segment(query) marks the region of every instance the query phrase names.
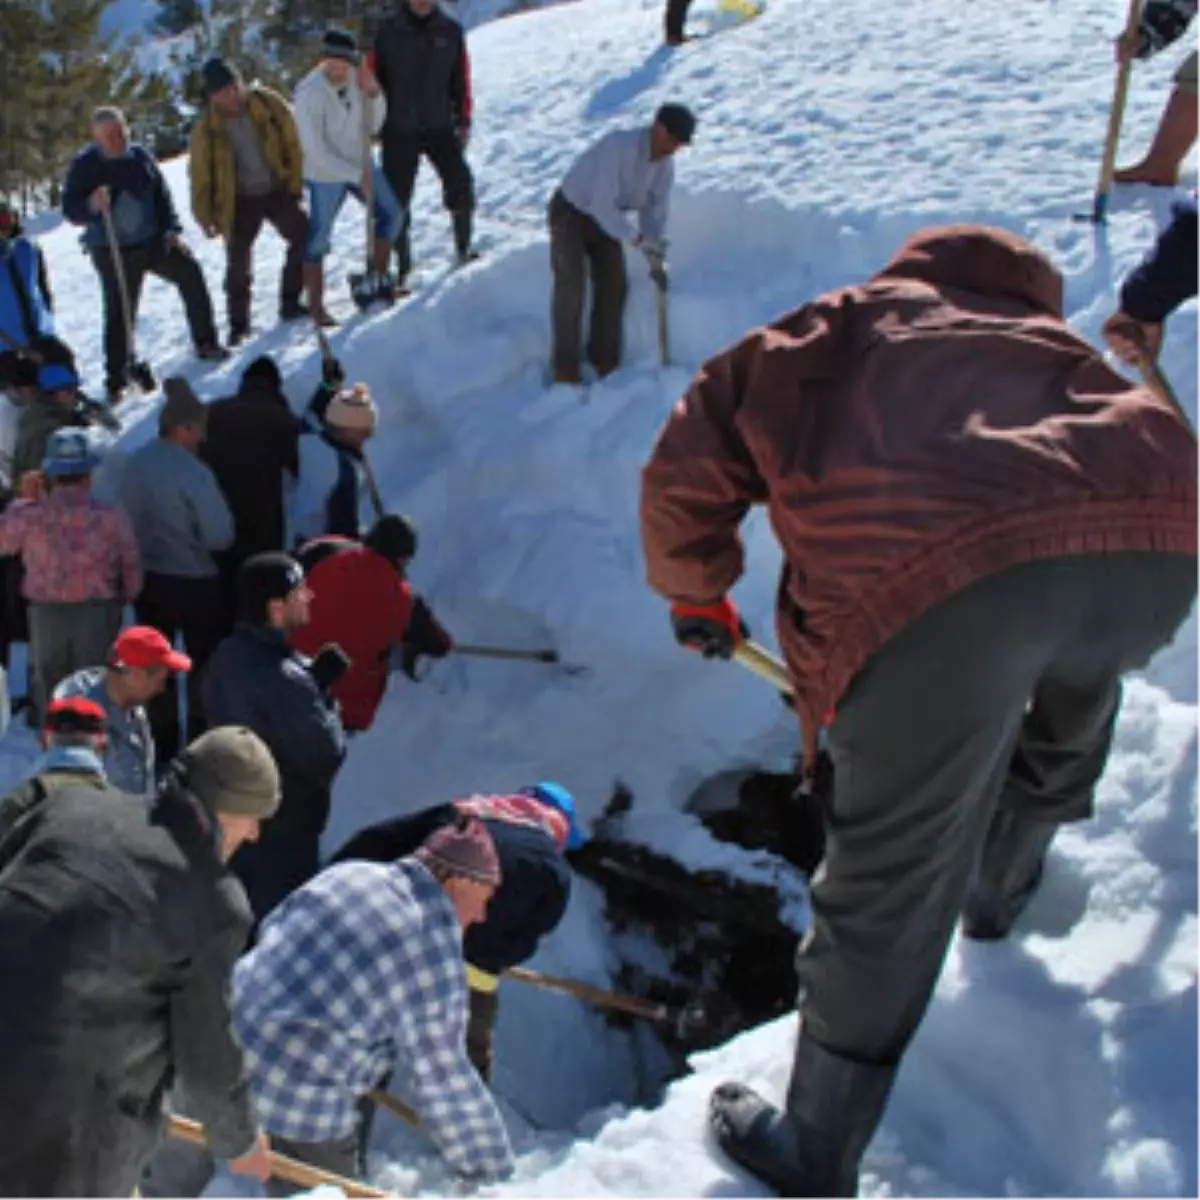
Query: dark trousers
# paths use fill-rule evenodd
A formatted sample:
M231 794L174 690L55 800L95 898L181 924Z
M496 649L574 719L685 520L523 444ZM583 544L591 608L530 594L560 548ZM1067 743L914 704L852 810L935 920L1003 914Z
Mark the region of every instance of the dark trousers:
M555 193L548 208L553 295L552 306L555 374L560 377L578 376L580 368L582 319L589 274L592 288L592 308L586 357L600 375L606 375L619 365L622 347L622 326L627 284L622 244L604 232L595 220L569 203L560 191Z
M152 274L176 287L184 303L191 336L196 348L217 344L217 338L210 295L200 265L190 252L178 245L168 249L165 240L156 239L120 249L130 304L130 321L135 326L143 282L146 274ZM112 391L127 385L130 352L112 252L108 247L93 247L92 257L102 285L105 327L106 385Z
M429 160L441 180L444 207L454 215L457 249L463 255L469 246L469 220L475 206L474 181L461 143L453 128L429 133L388 136L383 142L382 167L402 211L401 227L395 243L398 276L402 279L411 271L411 203L421 156ZM464 227L467 231L465 243L462 234Z
M1170 639L1191 610L1197 587L1196 558L1145 553L1063 558L1012 568L958 592L907 627L876 654L851 685L828 732L836 777L826 816L826 856L811 889L814 925L797 959L804 1034L839 1056L870 1064L896 1064L921 1020L954 929L980 867L988 861L988 837L997 815L1032 828L1030 859L1039 863L1057 824L1087 817L1108 754L1122 673L1141 667ZM1029 865L1009 879L991 855L1006 890L1028 883Z
M204 667L226 632L226 606L219 576L192 578L148 573L135 608L139 623L158 628L172 643L179 634L194 665L186 677L187 711L186 741L190 742L206 729L200 685ZM155 743L157 762L167 764L184 745L176 680L172 678L162 693L149 703L148 714Z
M27 603L21 593L21 586L24 574L22 558L18 555L0 556L0 665L7 665L10 649L13 643L27 642L29 637Z
M666 40L673 42L683 41L684 29L691 0L667 0L664 16L664 29Z
M466 1038L466 1045L468 1057L485 1083L490 1084L494 1058L494 1034L498 1013L498 991L486 991L469 988L469 1017Z
M228 317L231 330L249 328L253 255L253 247L264 222L269 222L288 246L280 284L280 308L298 303L302 287L303 257L308 231L308 219L298 198L282 187L262 195L237 195L233 230L227 244L227 270L225 282Z
M284 899L315 876L320 868L319 833L274 831L268 822L257 842L244 844L230 860L230 866L245 888L257 926Z

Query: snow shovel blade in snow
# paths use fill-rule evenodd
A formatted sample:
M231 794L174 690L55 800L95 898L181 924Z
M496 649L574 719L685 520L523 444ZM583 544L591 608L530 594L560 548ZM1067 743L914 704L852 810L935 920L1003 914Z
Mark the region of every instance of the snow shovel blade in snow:
M351 293L354 304L360 311L364 311L374 303L379 293L379 283L378 278L372 270L361 273L352 274L349 279Z

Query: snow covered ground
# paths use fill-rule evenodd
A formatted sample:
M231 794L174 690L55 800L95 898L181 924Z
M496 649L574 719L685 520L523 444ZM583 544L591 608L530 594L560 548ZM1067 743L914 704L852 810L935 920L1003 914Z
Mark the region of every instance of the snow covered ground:
M571 678L553 668L450 659L419 686L397 676L374 731L358 739L339 781L327 849L365 822L469 792L556 777L575 790L586 816L598 816L619 778L635 793L630 831L691 865L719 863L760 878L770 859L716 843L681 806L703 779L739 763L781 768L795 748L795 726L767 688L735 667L706 664L674 647L663 606L643 585L635 516L639 470L658 426L700 362L745 331L823 289L867 276L922 224L983 219L1024 232L1051 253L1067 276L1070 319L1095 340L1123 277L1153 239L1170 197L1147 189L1119 189L1106 230L1071 220L1090 206L1112 83L1111 39L1125 16L1120 0L1058 0L1051 5L925 0L920 6L775 0L760 21L672 52L662 48L659 3L584 0L479 27L470 35L478 106L472 146L486 258L462 272L449 271L450 233L435 182L423 173L414 217L421 292L401 309L351 322L332 339L352 378L370 383L385 414L372 454L388 503L416 517L423 535L414 575L458 639L556 648L592 672ZM1197 639L1194 613L1181 637L1130 685L1094 821L1059 837L1043 888L1016 937L1001 946L956 945L867 1161L866 1194L1197 1194ZM632 1108L644 1045L573 1001L506 982L499 1039L498 1091L510 1101L521 1152L519 1180L498 1193L550 1195L728 1195L757 1189L706 1147L702 1117L709 1087L727 1077L746 1078L778 1097L785 1087L795 1020L763 1026L700 1058L655 1110ZM587 395L546 387L548 287L544 205L575 152L608 127L645 119L666 98L688 102L700 117L695 146L680 158L672 227L672 367L657 366L652 291L632 261L626 366ZM259 352L277 355L298 409L318 377L316 349L301 328L272 329L280 245L269 232L259 241L255 311L261 333L229 367L202 371L190 358L175 294L154 280L147 285L138 343L163 375L180 370L208 397L232 391L241 367ZM64 332L99 385L98 287L70 229L43 223ZM532 965L605 985L616 962L596 889L581 882L567 920ZM375 1181L409 1193L445 1183L418 1142L379 1117ZM746 575L735 596L759 638L770 643L777 551L764 522L752 522ZM1127 160L1148 143L1182 45L1135 69L1123 141ZM1194 419L1198 392L1195 302L1173 317L1163 362ZM334 302L346 304L345 275L361 261L361 222L346 214L329 268ZM32 753L27 733L11 730L0 749L0 783L17 776ZM151 405L137 400L114 458L151 433ZM188 225L219 303L223 253ZM167 168L181 207L186 207L186 162Z

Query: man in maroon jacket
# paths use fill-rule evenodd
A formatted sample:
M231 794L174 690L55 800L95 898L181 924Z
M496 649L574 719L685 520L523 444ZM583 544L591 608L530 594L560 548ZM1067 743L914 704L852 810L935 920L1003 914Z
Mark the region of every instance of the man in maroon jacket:
M836 773L827 813L827 856L812 885L813 923L797 961L802 1025L783 1113L739 1083L716 1088L709 1115L717 1140L732 1157L788 1196L854 1195L861 1156L880 1119L902 1054L921 1020L959 915L968 937L1003 938L1035 890L1057 825L1087 817L1108 754L1123 674L1145 664L1186 618L1196 595L1197 467L1195 434L1169 403L1118 376L1062 319L1062 278L1034 246L1002 230L959 225L920 232L870 283L829 293L707 363L665 426L643 475L642 528L650 584L670 601L678 640L710 656L730 657L745 628L727 594L743 570L739 524L752 504L767 505L786 560L777 622L811 764L823 726Z

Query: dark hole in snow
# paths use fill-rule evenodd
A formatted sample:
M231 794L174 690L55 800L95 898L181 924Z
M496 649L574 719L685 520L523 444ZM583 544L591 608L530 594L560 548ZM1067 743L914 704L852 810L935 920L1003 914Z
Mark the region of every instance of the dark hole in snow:
M662 853L621 838L623 819L635 798L619 783L589 845L571 856L573 867L603 888L613 947L621 963L613 982L622 991L688 1014L684 1021L654 1024L652 1034L662 1051L654 1071L638 1082L641 1103L656 1103L669 1080L686 1072L688 1054L717 1046L743 1030L777 1017L794 1007L797 984L793 965L799 932L782 917L779 887L716 870L692 870ZM820 804L831 781L828 761L818 763L817 785L812 795L799 794L800 776L751 769L723 772L698 787L687 806L718 840L777 856L780 872L807 878L822 857L823 839ZM664 967L653 971L634 947L652 942ZM615 1015L609 1019L617 1027L635 1023L633 1018Z

